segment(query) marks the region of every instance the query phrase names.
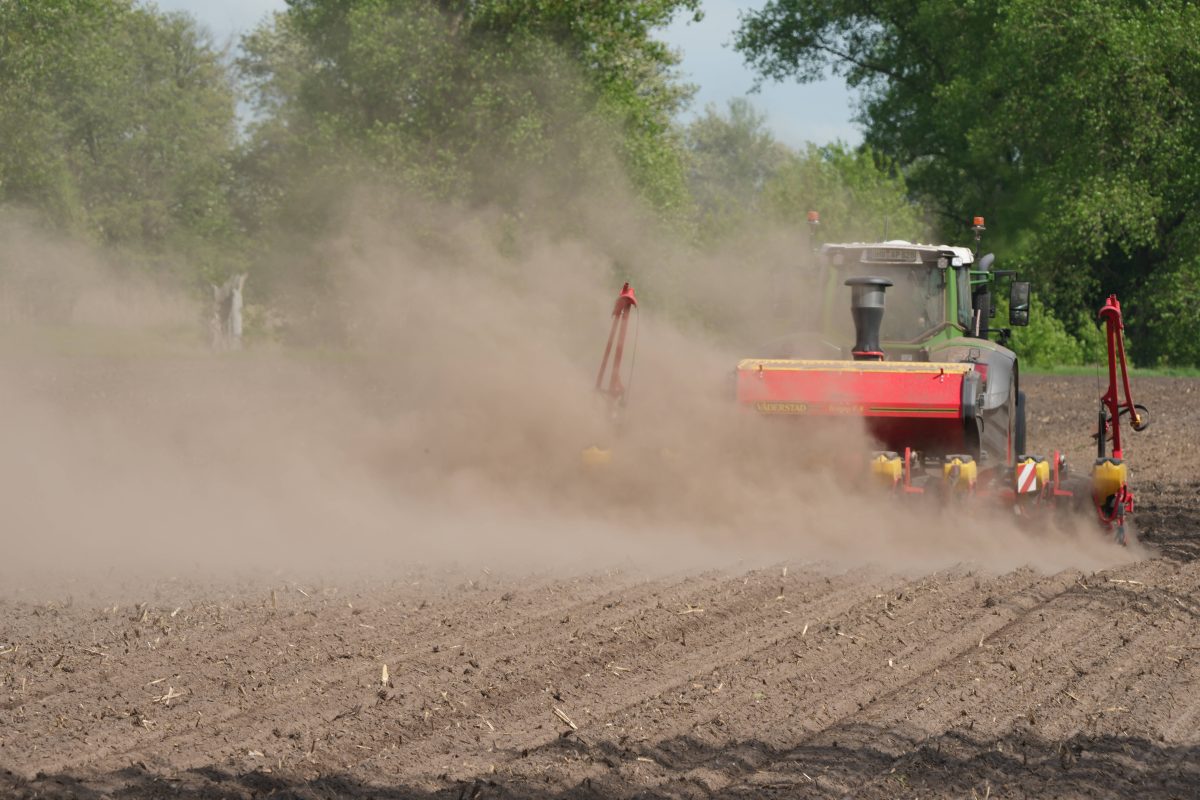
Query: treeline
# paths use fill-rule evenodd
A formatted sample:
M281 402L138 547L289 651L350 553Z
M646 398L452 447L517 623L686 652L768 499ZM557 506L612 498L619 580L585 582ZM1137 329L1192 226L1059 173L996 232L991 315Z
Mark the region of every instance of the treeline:
M655 34L678 15L698 15L698 0L559 0L297 0L243 39L237 53L225 53L192 19L131 0L22 0L0 4L0 205L34 211L46 225L98 243L152 272L174 272L199 288L234 272L250 271L249 290L268 305L299 284L318 294L332 266L316 243L342 229L348 215L365 213L416 228L448 209L486 212L495 222L496 248L518 257L523 236L578 236L614 248L614 226L599 223L598 205L616 205L685 248L714 250L770 229L804 230L807 210L821 209L823 238L964 238L962 223L975 213L989 216L992 243L1007 263L1034 275L1053 315L1024 337L1041 361L1079 361L1095 349L1087 312L1102 291L1117 290L1130 300L1131 337L1141 362L1200 363L1200 348L1189 334L1198 317L1193 210L1176 204L1195 197L1196 167L1181 160L1191 153L1195 65L1191 7L1178 9L1177 28L1140 33L1144 18L1165 27L1166 11L1108 12L1109 4L1081 5L1089 19L1057 14L1030 26L1035 4L1007 3L1013 27L1005 28L1001 11L955 11L931 2L919 25L895 8L895 19L854 13L853 3L776 2L746 20L737 42L765 75L812 77L832 65L864 90L865 145L788 148L772 138L762 117L745 101L706 111L686 127L676 121L692 92L676 72L677 57ZM626 270L653 269L628 247L614 256ZM1078 52L1088 30L1124 34Z

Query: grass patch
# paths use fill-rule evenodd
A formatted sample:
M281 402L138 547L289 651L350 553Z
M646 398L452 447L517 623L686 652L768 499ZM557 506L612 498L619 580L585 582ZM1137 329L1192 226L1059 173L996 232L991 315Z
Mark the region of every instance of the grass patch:
M1074 365L1050 367L1021 367L1021 373L1025 375L1064 376L1090 376L1099 375L1102 380L1107 380L1107 364L1103 365ZM1141 377L1157 377L1200 378L1200 367L1181 366L1177 367L1156 367L1148 368L1134 367L1130 369L1130 376L1132 380Z

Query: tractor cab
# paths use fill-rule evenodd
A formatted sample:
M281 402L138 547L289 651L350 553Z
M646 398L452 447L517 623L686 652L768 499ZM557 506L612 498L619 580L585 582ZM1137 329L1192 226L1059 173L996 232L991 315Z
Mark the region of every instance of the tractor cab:
M882 318L879 337L887 352L902 360L926 360L926 345L936 339L965 334L970 326L969 268L974 259L969 249L957 247L943 247L891 241L878 244L829 244L822 247L821 278L823 293L821 328L834 341L853 341L854 329L848 307L849 296L844 286L846 280L861 277L875 277L889 281L886 291L886 312Z
M968 338L976 340L975 346L989 347L992 334L996 336L1001 347L1006 344L1011 332L1008 328L994 329L989 325L995 313L991 289L997 281L1014 273L992 271L993 256L986 254L978 263L971 249L958 246L915 244L904 241L890 241L877 244L826 244L820 252L820 282L822 286L821 331L831 343L847 343L854 340L853 316L847 312L846 280L869 276L886 280L886 310L878 333L886 359L927 362L941 346L955 339ZM1027 324L1029 309L1029 283L1011 280L1009 325L1014 327Z

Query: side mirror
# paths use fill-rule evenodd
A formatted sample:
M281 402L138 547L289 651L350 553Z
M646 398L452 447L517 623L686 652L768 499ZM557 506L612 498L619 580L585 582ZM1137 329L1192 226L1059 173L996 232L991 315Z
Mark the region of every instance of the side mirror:
M1014 327L1021 327L1029 325L1031 285L1029 281L1013 281L1010 288L1009 311L1009 324Z

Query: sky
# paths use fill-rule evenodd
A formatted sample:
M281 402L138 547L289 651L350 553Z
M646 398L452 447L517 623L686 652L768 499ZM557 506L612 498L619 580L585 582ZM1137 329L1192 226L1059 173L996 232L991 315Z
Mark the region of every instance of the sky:
M708 0L702 4L704 18L698 23L679 18L661 34L664 39L683 53L681 71L686 80L699 87L688 116L694 116L711 103L724 111L729 100L745 95L758 110L766 113L769 125L778 139L794 147L808 141L824 144L838 138L850 144L859 144L863 136L852 122L851 95L844 82L839 77L812 84L784 83L764 83L758 93L751 93L757 77L743 62L742 57L730 46L739 21L739 13L761 7L765 1Z
M680 69L683 78L699 88L684 120L692 118L711 103L724 110L729 100L746 95L756 108L767 115L767 122L777 139L793 147L808 141L824 143L839 139L853 145L861 141L861 133L852 121L851 96L843 81L835 78L812 84L765 83L758 93L751 93L757 76L743 64L741 56L729 46L741 12L761 7L765 0L707 0L702 3L705 18L699 23L680 18L661 33L663 39L682 52L683 60ZM162 10L187 12L209 28L219 44L236 44L238 37L275 11L285 8L284 0L155 0Z

